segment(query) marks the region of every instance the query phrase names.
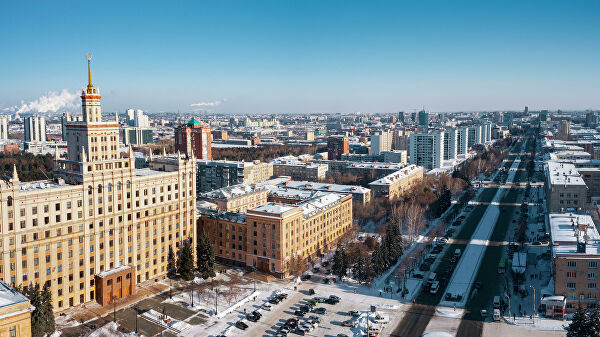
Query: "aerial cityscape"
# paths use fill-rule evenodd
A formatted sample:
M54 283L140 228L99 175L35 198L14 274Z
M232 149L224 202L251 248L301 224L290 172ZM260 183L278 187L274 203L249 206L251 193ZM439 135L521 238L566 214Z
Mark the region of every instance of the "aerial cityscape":
M353 2L198 2L166 3L10 3L0 15L0 39L7 47L0 55L3 66L0 97L0 337L266 336L377 337L600 336L600 231L600 138L598 2Z

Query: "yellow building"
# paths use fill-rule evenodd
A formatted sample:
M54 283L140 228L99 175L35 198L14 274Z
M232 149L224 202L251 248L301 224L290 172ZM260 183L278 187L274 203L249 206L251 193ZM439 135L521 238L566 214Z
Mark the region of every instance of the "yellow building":
M31 283L49 284L56 311L98 299L98 294L95 276L114 269L129 269L127 273L137 284L166 277L169 247L176 251L185 238L192 240L195 232L195 159L177 155L154 157L147 169L135 169L133 151L129 148L129 156L123 157L119 151L119 126L117 118L103 122L101 116L100 95L98 89L92 86L88 59L88 86L81 90L83 121L74 121L66 123L66 137L68 144L68 159L55 158L54 180L27 182L20 182L15 168L12 179L0 182L0 278L13 285L27 285ZM102 287L103 291L112 293L113 289ZM122 298L128 293L119 293Z
M424 171L423 167L415 165L408 165L403 168L382 178L369 183L369 186L373 192L372 192L375 197L383 197L392 200L401 197L404 192L423 181Z
M230 212L203 211L199 220L203 229L211 239L217 260L225 263L254 268L281 278L289 275L292 258L299 257L304 260L318 255L333 247L340 237L352 227L352 196L335 193L303 191L295 191L309 194L311 197L296 204L268 203L247 210L246 214Z
M0 337L26 337L31 336L31 312L34 308L30 304L29 299L8 285L4 282L0 280Z

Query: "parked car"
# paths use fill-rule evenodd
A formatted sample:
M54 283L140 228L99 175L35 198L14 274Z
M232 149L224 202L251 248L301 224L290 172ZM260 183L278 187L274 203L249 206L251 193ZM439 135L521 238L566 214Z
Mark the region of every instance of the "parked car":
M348 316L349 315L353 317L359 317L360 315L360 313L359 312L355 310L352 310L348 312Z
M341 298L335 295L331 295L330 294L329 299L337 300L335 301L340 301L341 299Z
M316 297L313 299L319 303L325 303L327 300L327 298L323 297Z
M338 301L340 300L336 299L328 298L325 303L332 305L334 305L340 302Z
M323 267L328 267L329 265L329 261L324 261L322 264Z
M349 320L347 320L342 323L342 326L347 327L356 327L357 324L355 320L351 319Z
M428 263L424 263L420 265L419 269L422 271L428 271L430 270L430 266L432 266Z
M309 320L312 320L318 323L322 322L321 321L321 318L319 316L315 315L311 315L310 317L309 315Z
M309 280L311 279L311 275L307 274L306 274L302 276L301 279L302 280L304 281Z
M257 322L258 321L260 317L257 316L252 314L248 314L247 316L246 314L246 319L249 321L253 322Z
M326 309L322 307L314 309L311 311L314 313L320 314L322 315L326 313Z
M437 293L439 289L439 283L440 282L436 281L431 285L430 293L434 295L437 294Z
M242 321L237 321L235 324L236 327L242 330L244 330L248 328L248 325Z
M272 306L267 304L263 304L261 307L262 310L271 311Z
M316 267L312 270L316 273L320 272L320 268L318 267Z
M303 316L307 313L305 311L301 310L296 310L294 313L295 315L301 317L305 317Z
M390 322L390 321L389 317L381 314L382 313L377 313L374 318L373 320L375 323L382 324L386 324Z
M315 294L315 290L311 288L310 288L308 292L310 296L311 295L314 295Z
M277 304L281 301L278 297L274 297L272 298L268 301L268 302L272 304Z

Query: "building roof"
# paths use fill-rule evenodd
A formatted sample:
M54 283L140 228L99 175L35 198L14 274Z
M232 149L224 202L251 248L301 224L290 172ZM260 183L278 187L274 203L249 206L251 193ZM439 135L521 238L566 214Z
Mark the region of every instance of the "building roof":
M574 164L569 163L565 163L553 161L548 161L546 164L546 175L551 185L581 185L585 186L586 185L584 181L581 177Z
M592 217L588 214L566 213L549 213L549 223L553 254L555 256L558 254L574 254L578 253L577 246L577 242L585 243L585 254L600 254L600 235L594 224Z
M257 186L253 186L246 184L238 184L222 188L202 194L201 197L209 199L225 200L229 200L241 197L247 195L255 193L265 189L262 187Z
M309 190L331 192L361 194L369 193L370 189L360 186L350 185L334 184L324 183L320 183L305 181L295 181L287 179L283 179L277 180L273 179L272 185L282 188L289 188L303 190ZM264 183L270 183L268 181Z
M261 205L251 209L251 211L261 212L268 213L276 214L280 215L287 212L295 209L299 207L296 206L283 204L273 203L266 203L268 204Z
M369 183L369 185L390 185L394 184L423 169L423 167L415 165L408 165L401 169L384 177Z
M30 301L25 296L4 282L4 281L0 280L0 307L6 307L25 302Z

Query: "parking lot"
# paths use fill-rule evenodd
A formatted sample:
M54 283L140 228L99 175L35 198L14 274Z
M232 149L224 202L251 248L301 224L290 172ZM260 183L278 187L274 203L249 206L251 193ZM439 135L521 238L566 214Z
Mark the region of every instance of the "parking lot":
M389 336L393 327L388 327L401 319L403 312L403 305L396 299L392 299L355 293L350 284L325 284L317 281L316 276L314 281L303 281L296 290L290 289L283 290L288 296L278 304L267 303L277 292L273 292L242 308L238 313L237 318L243 320L249 327L243 331L233 326L228 331L227 336L239 335L250 336L275 336L290 318L297 318L300 326L305 325L310 316L316 316L320 321L316 328L304 335L309 336L336 336L341 335L354 336L359 330L343 325L344 322L350 320L356 321L357 327L366 327L367 313L369 313L370 328L380 327L380 336ZM312 309L324 308L325 312L321 314L309 312L302 317L296 316L295 311L300 310L316 297L328 298L332 295L339 297L340 301L336 304L316 303ZM254 310L258 310L263 316L256 322L248 321L244 316L244 308L247 314ZM376 310L388 323L374 324L374 314L370 313L371 305L375 306ZM270 310L260 309L265 303L271 306ZM357 311L354 317L349 315L349 311ZM236 322L229 322L232 326ZM313 295L310 289L315 290ZM297 334L293 332L289 335Z

